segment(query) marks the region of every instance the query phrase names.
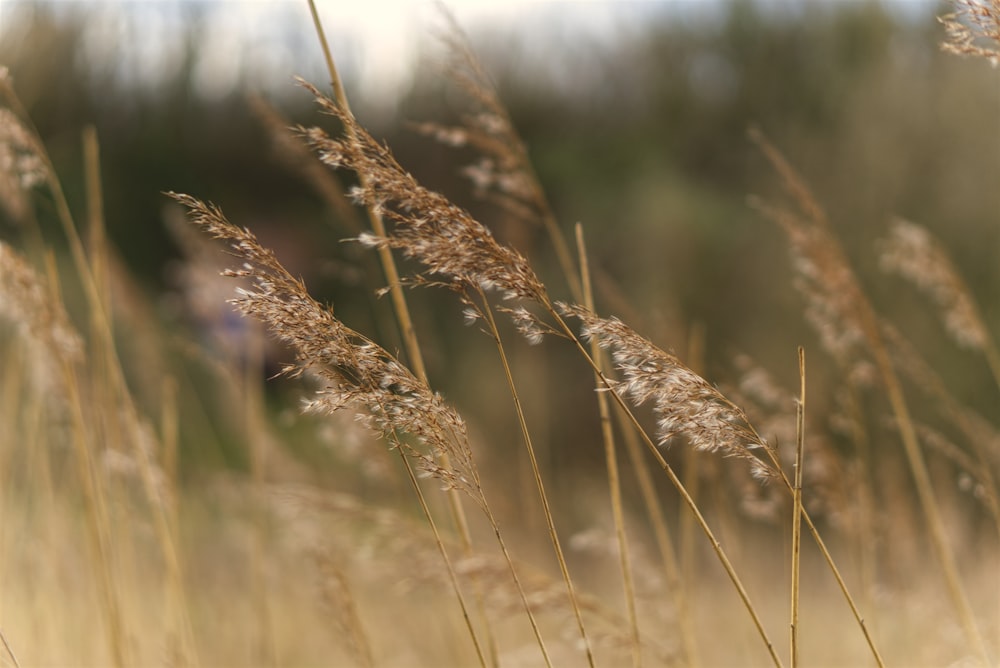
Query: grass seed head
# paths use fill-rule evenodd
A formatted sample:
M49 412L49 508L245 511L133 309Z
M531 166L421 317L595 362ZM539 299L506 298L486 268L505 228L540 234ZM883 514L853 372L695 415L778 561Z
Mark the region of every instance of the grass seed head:
M778 473L766 462L755 455L753 450L769 447L752 427L743 411L703 378L684 365L678 358L660 349L616 318L602 318L583 307L560 304L561 312L582 321L581 336L587 340L596 340L602 348L610 351L616 367L623 380L612 383L612 388L638 405L650 403L657 420L657 436L661 445L667 444L677 436L682 436L697 450L721 454L747 460L755 478L766 480L777 477Z

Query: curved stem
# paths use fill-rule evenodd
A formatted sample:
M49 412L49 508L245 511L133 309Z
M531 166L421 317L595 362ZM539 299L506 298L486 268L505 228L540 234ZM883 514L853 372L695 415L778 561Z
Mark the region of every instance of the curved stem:
M603 385L621 408L647 447L678 492L682 500L693 514L696 522L708 538L712 548L738 593L767 649L774 665L779 668L783 665L743 584L721 544L716 537L699 509L679 478L635 416L624 399L615 389L599 368L576 335L551 304L545 303L545 307L557 323L562 333L573 342L576 347L599 377Z
M545 490L535 452L528 429L522 405L513 380L512 374L492 311L484 293L479 289L479 296L483 305L482 312L488 324L490 335L494 338L507 382L514 401L515 409L522 435L528 454L549 534L568 593L589 664L593 668L595 663L589 639L586 632L579 603L556 529L547 494Z
M427 372L396 264L390 248L380 246L377 250L409 363L416 377L429 386ZM314 0L307 0L316 32L321 45L337 104L348 114L352 115L349 102L331 52ZM467 555L472 554L472 542L465 513L457 490L452 489L447 492L449 509ZM476 596L479 613L485 624L486 639L493 665L499 665L498 652L493 632L490 626L481 595L477 592ZM386 237L386 228L382 217L374 206L367 206L367 213L373 232L380 237ZM451 469L451 464L447 453L440 453L441 466ZM358 176L364 186L368 176L360 171Z

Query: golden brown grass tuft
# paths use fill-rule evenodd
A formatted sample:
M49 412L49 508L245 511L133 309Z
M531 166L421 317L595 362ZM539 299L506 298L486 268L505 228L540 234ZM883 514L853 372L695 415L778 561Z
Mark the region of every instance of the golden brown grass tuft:
M456 126L420 123L416 130L477 154L466 171L477 191L520 223L544 225L564 273L566 298L541 281L527 249L507 244L450 198L423 187L353 114L327 48L333 95L300 81L342 132L334 136L320 127L285 129L271 108L253 102L287 163L313 184L364 250L376 249L391 294L405 354L353 327L317 299L250 230L232 224L218 207L186 194L170 194L202 232L228 245L237 311L262 326L295 356L279 374L309 387L304 416L337 432L334 446L306 465L287 452L256 380L265 354L256 330L200 343L156 339L198 370L149 359L143 372L126 378L121 331L141 320L104 232L98 144L94 131L84 133L87 231L81 235L44 149L0 71L0 200L28 226L26 253L0 240L0 336L5 374L0 385L0 470L18 504L1 503L3 563L13 570L36 554L71 572L68 600L98 621L81 625L80 660L105 664L297 664L323 659L355 665L704 665L717 661L802 665L826 662L823 635L858 647L826 649L845 664L913 660L909 611L879 597L892 576L916 597L938 586L923 563L917 573L891 567L920 540L930 540L957 622L952 629L940 615L913 628L953 635L944 650L988 665L996 648L982 631L984 596L960 568L945 476L955 472L1000 530L997 428L954 396L928 362L876 311L822 207L787 159L757 130L750 135L776 174L786 201L751 203L785 233L808 320L839 369L837 415L818 416L813 385L806 405L805 349L798 347L798 392L791 392L745 356L735 365L742 376L731 389L711 383L694 345L685 361L595 305L582 225L576 228L577 259L573 259L521 140L490 79L453 23L444 37L452 58L447 75L468 95L472 109ZM450 292L496 348L496 375L477 377L489 393L509 398L512 426L504 433L477 437L475 424L431 385L402 285ZM580 381L598 397L579 406L599 423L605 473L597 494L569 495L561 471L540 453L539 414L519 388L529 381L510 360L525 342L548 351L567 346L581 364ZM883 266L930 294L950 336L997 368L989 324L941 244L913 223L896 221L879 248ZM246 472L198 473L188 489L180 481L192 415L207 424L197 440L232 423ZM190 260L177 274L190 310L218 317L210 244L184 227L174 231ZM973 45L981 37L996 40L997 5L962 2L949 27L953 50L997 59L997 50ZM35 189L48 188L70 250L71 269L59 266L24 206ZM46 663L45 637L0 619L6 662ZM536 492L514 502L494 469L511 466L513 440L521 440ZM715 510L687 484L700 478L682 449L712 457ZM10 585L36 625L55 585L33 590L33 576ZM873 443L900 440L921 513L911 512L906 480L885 472L898 457ZM700 545L685 537L680 561L671 537L675 506L706 538ZM220 411L205 405L190 374L218 372ZM347 204L337 176L319 165L350 171L358 184L348 195L367 211L370 228ZM56 535L90 543L85 558L65 559L54 548ZM343 469L358 493L334 491L330 469ZM914 419L913 396L925 398L932 409ZM51 513L35 524L34 493ZM159 397L153 411L143 409L139 391ZM653 569L647 541L655 544L664 570ZM813 516L838 538L829 549ZM852 555L843 572L832 554L843 549ZM847 584L860 582L864 604L857 605ZM889 516L904 528L883 539ZM634 474L643 510L629 495ZM820 552L802 543L803 524ZM83 306L68 310L67 287ZM788 628L786 656L776 630ZM850 611L825 602L842 595ZM219 331L191 313L210 336ZM31 547L17 552L22 529ZM401 278L393 254L407 261ZM356 423L329 419L349 412ZM567 370L558 388L577 379ZM816 632L817 619L836 632ZM233 608L220 616L216 599Z
M948 35L941 47L946 51L957 55L981 57L986 59L995 67L1000 61L1000 6L998 0L955 0L956 11L939 18Z

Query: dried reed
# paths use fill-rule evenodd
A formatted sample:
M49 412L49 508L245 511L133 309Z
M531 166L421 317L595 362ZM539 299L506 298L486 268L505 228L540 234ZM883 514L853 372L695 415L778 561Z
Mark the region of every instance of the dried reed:
M414 284L443 286L460 294L483 294L487 291L497 291L503 301L523 300L540 305L557 323L548 324L522 310L529 336L556 332L571 339L593 369L595 363L559 313L560 307L569 313L582 307L562 306L550 302L545 289L525 258L515 250L498 243L490 232L468 214L441 195L425 189L398 164L387 148L376 142L353 118L308 83L301 83L316 96L322 109L337 118L347 129L343 139L332 139L320 128L302 129L303 133L329 165L365 173L368 177L352 192L358 202L374 208L395 224L390 235L386 236L363 235L360 241L373 247L399 249L405 256L419 261L423 267L409 281ZM752 618L776 665L781 664L738 576L691 499L682 491L685 502L696 514ZM715 422L705 424L699 431L696 422L680 420L675 426L694 427L704 443L713 442L712 450L722 446L724 440L710 434L710 428L722 425L727 419L715 411ZM647 444L676 487L684 489L650 438L644 437ZM698 377L693 374L677 383L678 388ZM613 392L620 406L627 411L627 405L618 393ZM669 423L672 412L667 409L662 417ZM710 409L705 414L706 418L714 415ZM700 386L691 393L702 391Z
M799 211L768 205L753 199L752 204L764 215L779 225L787 234L797 278L796 286L805 296L810 323L815 327L825 348L847 371L849 379L870 381L872 370L866 360L871 358L884 387L899 429L903 447L917 490L939 565L968 644L987 663L988 654L960 577L953 553L949 545L925 458L919 445L908 406L874 309L857 280L849 262L831 230L825 214L797 172L759 130L752 129L750 135L781 180L781 184Z
M517 581L517 575L483 491L462 418L390 353L337 319L331 310L310 297L301 281L290 276L271 251L260 246L253 234L229 223L219 209L186 195L171 194L177 201L188 208L193 222L215 237L228 241L235 254L244 261L243 268L226 272L229 276L252 278L253 288L238 288L239 297L233 302L242 313L255 318L296 351L296 364L285 367L284 374L294 377L310 374L320 379L325 385L305 407L308 411L326 414L350 407L355 409L366 426L383 437L449 489L456 489L468 495L484 512L507 559L512 577ZM481 663L485 661L443 542L439 544ZM429 523L437 530L414 477L410 477ZM548 658L537 624L524 604L547 664ZM403 433L416 439L416 443L430 448L430 455L402 439ZM444 467L442 455L447 455L450 466Z

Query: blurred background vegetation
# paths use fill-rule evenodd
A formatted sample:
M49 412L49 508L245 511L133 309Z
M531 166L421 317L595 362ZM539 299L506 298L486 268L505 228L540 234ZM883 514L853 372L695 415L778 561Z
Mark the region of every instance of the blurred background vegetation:
M816 412L823 415L825 365L814 334L804 325L781 233L747 206L747 195L776 193L778 182L747 138L747 128L758 125L807 177L882 311L904 323L917 345L945 370L960 397L988 413L996 398L993 382L974 356L952 348L927 305L898 279L878 274L876 244L894 214L925 224L945 242L992 323L997 322L1000 191L995 184L1000 168L1000 78L984 62L964 62L939 50L942 32L934 17L948 8L927 3L832 2L782 3L735 1L699 8L697 3L612 3L610 12L633 17L610 37L558 29L559 15L581 10L571 2L550 4L547 27L513 31L470 25L470 42L486 66L526 143L564 231L582 223L596 269L607 277L598 310L622 316L663 347L674 350L719 383L731 377L733 356L746 352L794 388L796 345L810 350ZM274 26L271 42L250 45L218 32L219 6L238 33L241 3L15 3L2 4L0 55L51 153L72 204L84 210L81 129L92 123L99 133L107 227L120 258L165 323L179 324L177 265L181 250L164 225L167 189L218 202L234 222L252 228L321 299L333 302L346 322L396 348L398 337L380 325L372 295L382 280L349 244L340 243L352 230L280 155L248 96L261 94L292 123L323 124L308 95L290 81L294 74L325 82L322 58L305 13L299 25ZM567 297L541 230L514 230L490 204L478 200L459 170L471 157L412 131L409 121L452 121L469 107L445 75L429 28L405 86L377 97L350 40L332 28L331 37L357 114L418 179L466 207L531 256L557 297ZM433 382L488 431L509 423L508 406L494 399L503 389L480 386L490 341L454 334L459 308L446 298L417 292L415 311ZM591 396L582 375L559 390L562 357L526 349L518 352L523 368L546 368L524 382L540 429L555 435L550 456L557 466L587 465L601 457L594 425L578 421L574 407ZM43 193L36 214L55 245L61 242L48 196ZM19 242L25 226L8 210L0 227L0 238ZM172 56L152 81L143 67L166 47ZM232 70L224 87L205 74L228 58ZM169 20L180 26L168 45L154 22ZM335 27L339 3L321 3L323 17ZM692 330L704 353L689 359ZM161 7L158 12L127 17L141 6Z
M94 626L114 618L111 591L120 585L129 628L145 628L137 655L183 666L186 642L159 618L159 599L191 591L190 604L176 603L208 665L327 664L345 650L334 616L314 613L315 584L354 579L385 664L416 664L396 636L412 638L429 665L461 664L452 625L438 623L440 585L427 586L401 610L397 586L423 570L401 524L380 524L376 512L416 515L397 460L346 416L298 417L304 382L273 377L288 355L228 309L234 281L216 276L228 260L185 223L164 192L179 191L220 205L232 222L250 229L345 322L392 350L403 350L387 300L374 297L385 281L371 254L343 240L356 235L364 215L329 193L355 182L276 139L275 126L318 124L338 132L292 75L322 84L329 78L304 0L40 2L0 0L0 59L54 163L97 274L108 272L117 352L129 384L121 393L94 306L77 283L51 190L34 187L30 202L0 189L0 235L44 273L44 250L55 249L59 286L88 351L78 384L84 395L75 435L92 438L100 463L79 462L75 481L63 400L46 392L17 321L0 323L0 442L2 582L15 638L44 664L109 663ZM897 665L943 665L967 654L950 615L942 615L927 534L882 389L850 385L805 322L784 233L747 204L751 194L780 201L783 186L747 133L760 128L812 186L879 314L896 324L942 376L946 400L927 398L919 381L908 381L906 399L921 423L942 429L936 447L923 435L941 509L988 638L996 627L996 532L976 470L939 443L961 436L960 454L996 446L997 384L977 353L953 345L934 306L901 279L879 270L880 241L897 215L925 226L944 243L995 333L999 326L1000 76L986 62L941 53L943 30L935 18L953 7L922 0L671 0L663 2L516 2L504 16L456 14L522 136L564 234L583 226L597 286L597 310L621 318L738 399L765 400L739 384L745 371L764 369L790 392L775 401L788 424L795 419L796 346L804 345L808 362L807 505L838 545L838 556ZM462 169L482 156L420 134L415 123L455 123L474 106L448 74L439 34L446 22L427 2L427 23L413 21L389 0L318 2L355 114L423 184L444 193L529 256L556 299L570 298L546 234L479 196ZM609 506L592 375L564 345L530 346L505 329L505 341L561 533L569 537L582 588L613 602ZM545 568L544 528L492 340L461 324L461 306L444 291L414 290L408 298L432 383L465 417L498 514L514 528L518 559ZM752 483L741 461L731 466L679 444L666 452L755 586L767 595L772 628L788 631L783 575L788 543L779 486ZM735 606L716 594L722 580L672 489L655 482L668 524L677 518L679 554L710 662L747 663ZM111 498L106 555L92 549L93 573L122 574L118 583L80 576L85 491L92 473ZM845 644L847 615L815 606L814 663L862 665L860 638ZM106 264L91 218L82 137L91 126L99 138L104 219L111 248ZM140 503L133 459L148 446L165 491L144 487L151 513ZM162 504L178 522L157 550L147 522ZM626 509L640 517L634 462L621 455ZM647 567L648 601L659 609L671 584ZM345 20L374 7L382 22L359 34ZM767 439L782 431L776 418L747 408ZM652 538L636 520L636 564L652 552ZM809 582L814 601L834 600L826 575ZM647 621L658 638L676 623L667 613ZM977 427L965 432L940 413L954 409ZM174 544L180 546L186 568L166 564ZM110 601L97 616L93 595L102 586Z

